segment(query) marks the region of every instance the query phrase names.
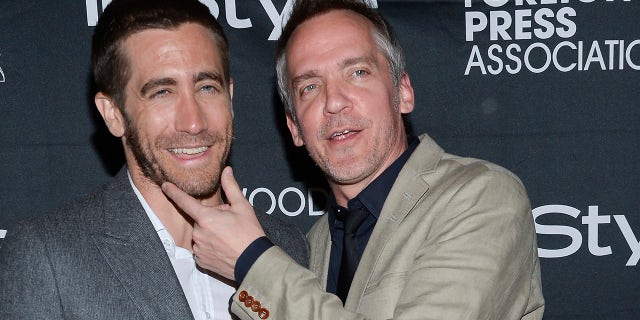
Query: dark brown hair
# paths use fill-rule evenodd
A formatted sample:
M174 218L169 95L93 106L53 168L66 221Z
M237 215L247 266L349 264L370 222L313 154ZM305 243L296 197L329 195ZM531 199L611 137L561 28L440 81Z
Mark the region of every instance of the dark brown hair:
M196 0L113 0L105 9L95 28L92 40L92 70L97 90L112 98L117 106L123 111L125 98L124 89L130 77L130 67L127 58L122 50L122 45L127 38L133 34L148 29L160 29L173 30L185 23L197 23L211 31L217 43L222 62L225 83L229 83L229 52L227 39L221 27L210 12L208 7Z

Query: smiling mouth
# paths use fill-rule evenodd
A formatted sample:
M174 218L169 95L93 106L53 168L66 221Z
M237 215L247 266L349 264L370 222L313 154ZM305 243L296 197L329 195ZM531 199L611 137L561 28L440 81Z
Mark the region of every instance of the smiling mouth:
M340 132L336 132L331 135L331 139L338 139L343 136L353 131L349 130L346 130L346 129Z
M207 146L201 146L203 147L193 148L171 148L167 150L175 154L181 154L192 155L202 153L206 151L209 147Z

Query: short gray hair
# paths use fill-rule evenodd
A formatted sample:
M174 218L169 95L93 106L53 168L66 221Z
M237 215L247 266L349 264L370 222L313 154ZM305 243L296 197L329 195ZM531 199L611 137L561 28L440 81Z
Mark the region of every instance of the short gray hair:
M297 122L287 73L286 48L292 34L299 25L312 18L325 13L336 10L349 10L364 17L374 25L372 36L378 48L385 57L388 64L396 92L397 93L400 80L405 73L406 64L404 54L398 38L386 20L374 9L368 6L366 1L358 0L299 0L294 3L291 14L278 42L278 48L276 56L276 71L278 91L286 112Z

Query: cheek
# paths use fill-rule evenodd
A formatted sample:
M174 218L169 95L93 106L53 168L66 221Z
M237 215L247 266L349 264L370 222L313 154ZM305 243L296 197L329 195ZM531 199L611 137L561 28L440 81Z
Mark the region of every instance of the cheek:
M316 126L320 124L323 120L324 116L324 105L321 103L311 103L309 104L305 104L301 107L296 110L296 114L299 122L300 123L308 127L311 126Z
M232 107L222 107L211 110L207 115L207 118L214 124L218 127L224 127L229 126L232 122L233 118L233 114L231 108Z
M152 113L139 122L139 127L143 129L149 133L149 135L156 135L166 130L167 127L169 127L171 122L174 117L166 113Z
M310 137L314 137L319 128L321 124L322 119L317 117L312 116L308 113L302 115L298 117L298 122L299 126L297 127L300 134L305 140L309 140Z
M145 112L135 115L135 116L128 125L128 130L135 130L139 138L150 143L158 137L166 133L171 125L171 120L173 116L164 112Z
M387 119L394 117L394 114L397 113L395 108L396 104L394 98L393 92L389 92L389 95L384 94L372 95L365 101L361 104L366 107L365 108L363 115L370 118Z

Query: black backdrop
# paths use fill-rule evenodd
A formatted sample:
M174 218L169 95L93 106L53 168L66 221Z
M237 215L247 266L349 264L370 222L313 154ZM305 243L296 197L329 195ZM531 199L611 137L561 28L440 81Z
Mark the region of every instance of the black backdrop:
M637 319L640 315L640 278L638 273L640 220L639 182L640 100L639 76L640 62L640 7L636 0L559 0L409 1L371 0L395 27L405 48L412 82L418 103L410 118L415 133L427 132L448 152L490 160L510 169L522 178L531 198L536 225L547 309L544 319ZM0 239L8 233L17 219L34 217L108 181L124 162L119 141L110 137L93 106L89 66L90 38L95 22L108 0L69 0L47 1L1 0L0 11ZM280 26L280 15L291 4L284 0L203 0L224 26L231 41L236 137L232 155L233 170L253 205L305 230L323 213L327 189L305 152L292 146L274 87L273 53Z

